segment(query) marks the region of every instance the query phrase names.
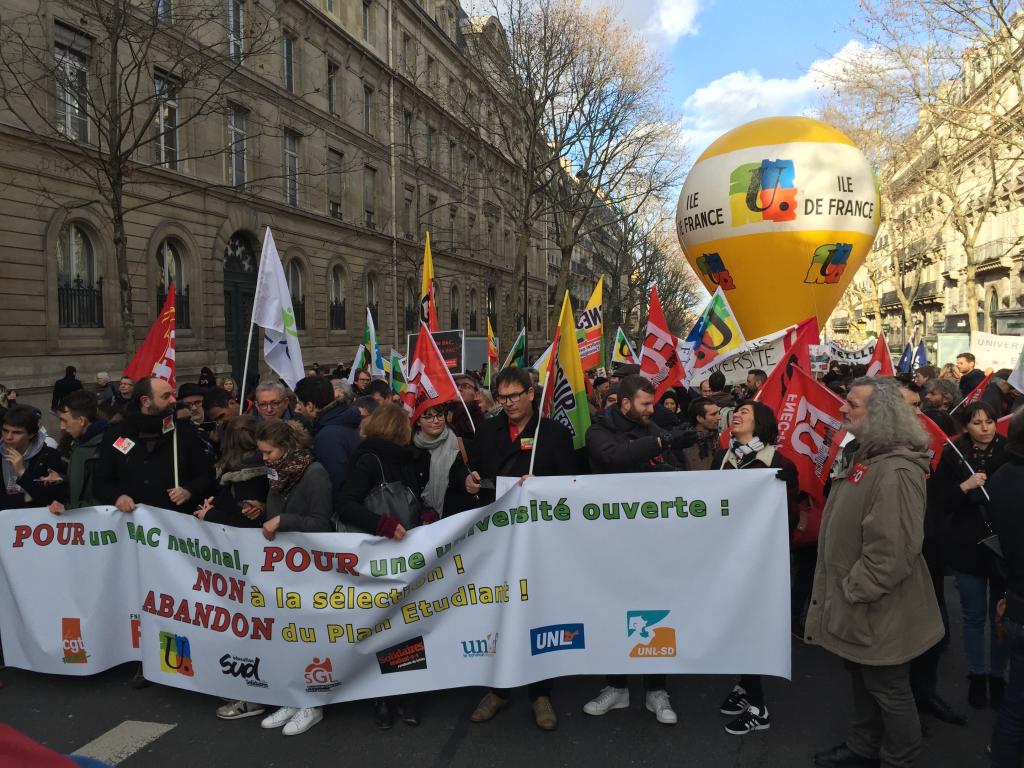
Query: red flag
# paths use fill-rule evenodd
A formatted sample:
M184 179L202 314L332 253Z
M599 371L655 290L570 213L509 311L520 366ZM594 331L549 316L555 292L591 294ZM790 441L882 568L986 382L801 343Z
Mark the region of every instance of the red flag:
M866 376L882 376L893 377L895 373L887 344L883 333L879 335L877 341L867 368Z
M409 365L407 374L406 389L402 396L403 406L410 416L411 422L415 423L422 413L428 408L459 399L458 389L446 364L431 334L425 324L421 323L421 327Z
M772 370L765 383L759 390L755 398L777 411L783 400L793 374L793 369L798 367L806 371L810 371L809 345L818 343L818 331L816 319L801 323L788 333L785 340L785 354Z
M1012 413L998 419L996 423L997 433L1001 435L1005 438L1008 438L1008 432L1011 420L1014 414Z
M797 466L800 490L806 492L816 502L824 504L824 488L844 437L843 420L840 410L843 401L799 367L793 367L788 387L776 412L779 435L776 445L778 451Z
M171 386L175 386L176 365L175 360L175 287L171 281L163 307L138 350L123 370L123 375L136 380L147 376L151 376L166 380Z
M919 412L918 417L921 424L925 429L929 436L929 445L928 449L932 474L936 471L939 462L946 442L948 441L948 437L940 427L930 418L924 414Z
M659 400L663 393L670 387L681 383L686 375L678 354L676 337L669 331L660 302L656 286L652 286L649 307L649 314L645 338L641 355L641 374L652 382L656 388L655 401Z
M953 409L954 411L959 408L979 401L987 388L994 373L989 373L984 378L975 388L971 390L965 398Z

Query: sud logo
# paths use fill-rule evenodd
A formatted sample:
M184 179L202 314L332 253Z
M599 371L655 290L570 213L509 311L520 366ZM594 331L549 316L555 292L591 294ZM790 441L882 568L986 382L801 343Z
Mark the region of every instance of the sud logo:
M81 629L81 618L62 618L62 631L63 663L68 664L74 663L79 664L87 663L87 654Z
M242 679L250 687L267 688L269 684L261 679L259 673L260 657L241 657L226 653L218 659L223 675Z
M194 673L190 650L189 640L184 636L180 636L170 632L162 631L159 634L160 660L160 667L162 672L192 677Z
M313 657L312 662L305 668L304 677L307 692L321 692L328 691L340 685L339 681L334 680L332 660L326 656L322 661L319 657Z
M675 627L659 626L670 614L670 610L638 610L626 612L627 637L635 643L629 653L629 657L642 658L675 657L677 652Z
M537 655L550 652L585 648L584 624L561 624L530 629L531 647L531 655Z
M496 655L496 649L498 638L498 632L486 634L483 639L469 640L470 641L462 640L461 644L464 658L492 657Z

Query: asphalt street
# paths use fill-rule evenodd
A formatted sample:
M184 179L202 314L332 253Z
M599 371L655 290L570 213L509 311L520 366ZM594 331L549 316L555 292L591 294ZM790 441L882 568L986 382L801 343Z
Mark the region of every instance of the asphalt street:
M792 682L770 678L765 685L772 722L770 730L739 737L726 735L717 707L734 682L728 677L670 676L669 688L680 724L660 726L644 708L639 678L632 681L632 707L595 718L582 713L582 706L604 683L599 676L563 678L556 683L553 699L561 724L552 734L535 728L524 688L514 693L512 705L487 724L473 724L468 719L483 690L458 688L422 696L423 723L415 729L398 722L389 732L376 729L367 701L326 707L324 721L305 734L293 738L259 728L260 717L225 723L214 716L219 699L158 685L135 691L130 685L134 665L125 665L86 679L45 675L9 668L0 673L0 719L59 752L72 753L92 743L92 750L118 755L116 762L126 768L201 766L341 766L347 764L427 768L505 766L604 766L788 768L813 765L812 754L842 741L850 709L849 680L838 658L794 640ZM925 768L983 768L995 712L971 709L967 726L951 726L922 715L926 735L918 766ZM940 663L940 692L947 700L966 711L966 670L962 649L957 593L947 578L947 595L953 627L952 643ZM9 767L0 754L0 766Z

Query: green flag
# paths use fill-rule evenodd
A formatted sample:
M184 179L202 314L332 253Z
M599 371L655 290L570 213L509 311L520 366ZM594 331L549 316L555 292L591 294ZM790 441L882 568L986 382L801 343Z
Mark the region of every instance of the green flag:
M525 357L525 350L526 332L524 328L520 333L513 344L507 357L501 367L503 368L512 367L527 367L527 363Z

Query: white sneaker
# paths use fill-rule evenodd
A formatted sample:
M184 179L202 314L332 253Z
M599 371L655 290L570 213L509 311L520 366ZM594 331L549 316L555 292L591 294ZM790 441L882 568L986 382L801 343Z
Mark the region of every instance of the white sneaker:
M280 727L286 724L299 710L294 707L282 707L261 721L261 727L267 729L271 729Z
M628 688L619 688L607 686L600 691L597 697L586 703L583 710L587 715L600 716L612 710L628 708L630 704Z
M671 706L669 696L666 691L660 690L656 691L647 692L645 701L647 710L654 713L658 722L664 724L677 724L677 716Z
M305 708L299 709L289 721L285 725L282 732L284 736L293 736L303 733L311 728L322 720L322 711L320 707L314 708Z

